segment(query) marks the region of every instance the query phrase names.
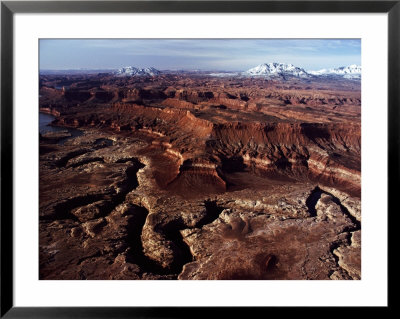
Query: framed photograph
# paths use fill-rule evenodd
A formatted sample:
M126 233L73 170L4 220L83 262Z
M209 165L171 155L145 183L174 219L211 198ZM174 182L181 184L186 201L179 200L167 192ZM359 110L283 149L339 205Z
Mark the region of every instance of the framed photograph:
M1 1L1 317L63 317L98 318L207 316L211 311L220 316L233 312L243 316L260 307L290 307L300 311L309 307L389 307L388 280L388 221L398 183L398 159L400 2L396 1Z

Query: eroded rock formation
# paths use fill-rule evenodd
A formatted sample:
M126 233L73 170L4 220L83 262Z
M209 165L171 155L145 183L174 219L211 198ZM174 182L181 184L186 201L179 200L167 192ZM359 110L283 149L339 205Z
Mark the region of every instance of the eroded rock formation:
M361 219L360 204L361 182L361 104L359 86L356 81L318 82L281 82L250 79L213 78L205 76L161 75L149 78L115 77L106 74L97 76L42 76L40 83L40 109L57 116L52 125L77 128L83 132L83 136L52 134L42 135L40 143L40 279L361 279ZM63 136L67 141L58 143Z

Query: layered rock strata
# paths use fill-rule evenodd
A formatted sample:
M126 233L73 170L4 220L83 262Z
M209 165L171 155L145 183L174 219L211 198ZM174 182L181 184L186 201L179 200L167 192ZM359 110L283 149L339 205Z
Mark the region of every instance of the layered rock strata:
M340 82L329 94L326 87L316 90L313 84L295 84L301 88L289 88L284 84L246 80L241 85L226 79L186 78L161 76L150 79L116 79L105 76L98 83L91 79L70 80L69 89L48 88L49 78L42 79L41 107L58 116L52 125L78 128L84 134L79 137L56 134L41 137L40 144L39 270L41 279L262 279L361 279L361 273L361 134L359 93L347 87L355 83ZM76 102L81 95L74 93L85 90L92 92L88 99ZM68 138L67 142L58 143L59 138ZM125 88L116 86L124 80ZM182 88L183 83L192 88Z

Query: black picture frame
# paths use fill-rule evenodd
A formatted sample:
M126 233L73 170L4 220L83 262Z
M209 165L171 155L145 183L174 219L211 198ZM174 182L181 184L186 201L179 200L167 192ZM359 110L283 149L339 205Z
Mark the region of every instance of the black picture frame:
M389 212L396 208L397 189L399 188L399 161L400 127L399 123L400 95L400 1L279 1L274 1L1 1L1 282L1 317L10 318L181 318L204 317L208 315L227 316L227 311L250 318L253 311L260 311L258 307L242 307L233 309L201 307L86 307L35 307L31 308L15 307L13 301L13 143L13 21L15 13L105 13L140 12L181 13L200 12L211 13L236 12L257 13L255 12L284 13L300 12L309 13L388 13L388 144L388 172L381 173L388 174L388 218L392 217ZM307 315L308 309L290 307L299 315ZM392 303L389 296L388 306L382 309L389 309ZM388 228L389 234L393 233Z

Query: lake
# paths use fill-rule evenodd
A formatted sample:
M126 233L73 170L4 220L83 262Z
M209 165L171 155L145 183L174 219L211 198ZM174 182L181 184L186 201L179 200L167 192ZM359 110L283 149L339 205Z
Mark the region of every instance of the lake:
M71 137L64 138L59 140L58 144L64 144L64 142L70 138L79 136L83 135L83 132L75 128L61 127L48 125L56 118L52 115L48 114L39 112L39 131L42 135L46 132L53 132L68 131L71 135Z

